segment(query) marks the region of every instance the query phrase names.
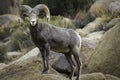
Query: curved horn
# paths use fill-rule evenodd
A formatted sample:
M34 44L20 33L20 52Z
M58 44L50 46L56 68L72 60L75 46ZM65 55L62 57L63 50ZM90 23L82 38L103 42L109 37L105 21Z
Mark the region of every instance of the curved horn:
M24 16L28 16L32 9L30 6L26 5L20 5L20 13L22 14L22 18Z
M35 6L34 9L35 10L36 10L39 15L40 13L40 11L44 11L46 13L47 21L50 21L50 12L48 7L44 4L39 4Z

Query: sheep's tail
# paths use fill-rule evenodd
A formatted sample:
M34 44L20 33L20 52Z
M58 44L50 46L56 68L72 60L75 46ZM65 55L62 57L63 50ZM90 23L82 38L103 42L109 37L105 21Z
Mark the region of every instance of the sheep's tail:
M81 36L80 36L78 32L75 31L76 34L79 39L79 46L78 44L79 48L81 48L82 42Z

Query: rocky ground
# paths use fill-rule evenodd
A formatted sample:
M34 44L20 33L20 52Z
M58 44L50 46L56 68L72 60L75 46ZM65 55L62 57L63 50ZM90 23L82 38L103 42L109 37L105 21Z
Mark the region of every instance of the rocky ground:
M39 50L38 52L38 48L37 48L33 49L33 50L29 52L25 55L19 58L18 60L14 61L6 66L1 70L0 71L0 80L17 80L15 79L20 80L69 80L67 76L67 75L59 73L57 71L50 67L50 69L49 74L43 74L41 73L43 68L42 66L42 62L40 58L37 57ZM120 79L114 76L106 74L104 74L100 72L94 72L96 73L92 73L82 74L81 76L81 80L120 80Z

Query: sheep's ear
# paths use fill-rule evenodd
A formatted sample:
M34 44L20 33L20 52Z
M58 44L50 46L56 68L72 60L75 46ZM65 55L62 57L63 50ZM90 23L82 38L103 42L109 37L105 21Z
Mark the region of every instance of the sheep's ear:
M37 15L39 15L41 17L46 16L46 17L49 22L50 18L50 12L48 7L44 4L40 4L36 5L33 9L36 11ZM45 14L44 15L44 13L45 13Z
M32 8L30 6L26 5L20 5L20 9L19 7L20 11L20 16L24 19L26 17L28 17L30 12L31 12Z

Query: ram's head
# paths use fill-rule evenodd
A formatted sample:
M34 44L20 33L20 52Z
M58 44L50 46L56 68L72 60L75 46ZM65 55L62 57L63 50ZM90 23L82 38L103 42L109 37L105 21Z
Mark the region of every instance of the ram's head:
M37 23L39 16L40 18L41 13L43 13L43 11L46 15L47 21L51 20L50 19L50 12L48 7L44 4L39 4L37 5L33 8L29 7L31 6L25 5L20 5L20 14L22 18L29 17L30 21L30 24L33 26L35 26Z

